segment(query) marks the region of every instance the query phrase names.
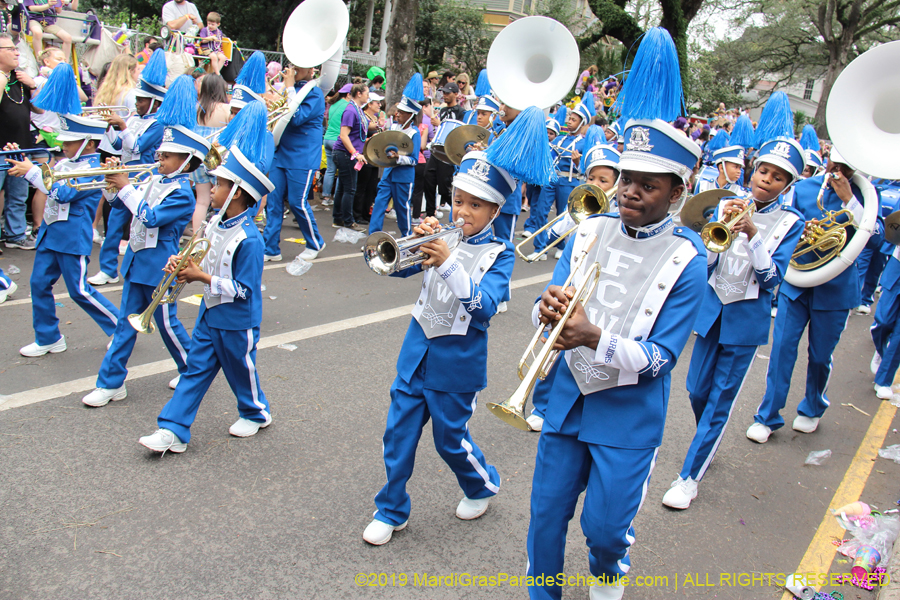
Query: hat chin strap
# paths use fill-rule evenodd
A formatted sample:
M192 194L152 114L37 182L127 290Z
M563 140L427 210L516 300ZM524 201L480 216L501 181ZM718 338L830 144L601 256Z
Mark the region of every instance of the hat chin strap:
M187 167L193 157L191 154L188 154L188 157L181 165L172 175L175 175L182 174L184 169Z
M728 176L728 171L725 165L727 161L724 161L724 160L717 164L721 165L722 169L722 173L725 177L726 180L728 184L732 184L736 182L738 178L732 179Z
M90 138L89 137L84 139L78 151L72 159L73 161L78 160L81 156L87 144L90 140Z
M207 226L205 231L208 237L210 231L214 231L217 226L223 221L227 210L242 182L241 178L237 178L234 182L227 198L222 207L218 212L211 220Z

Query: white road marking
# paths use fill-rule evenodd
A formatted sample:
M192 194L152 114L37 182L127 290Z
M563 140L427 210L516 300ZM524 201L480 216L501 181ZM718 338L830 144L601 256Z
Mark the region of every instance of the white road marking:
M324 324L261 338L257 346L259 350L275 347L281 344L293 343L410 315L411 305L407 304L399 307ZM78 393L94 390L96 382L96 375L82 378L4 396L0 395L0 412ZM174 360L166 359L159 361L129 367L127 382L176 370ZM513 281L510 285L510 289L516 289L533 285L546 283L552 275L548 273Z

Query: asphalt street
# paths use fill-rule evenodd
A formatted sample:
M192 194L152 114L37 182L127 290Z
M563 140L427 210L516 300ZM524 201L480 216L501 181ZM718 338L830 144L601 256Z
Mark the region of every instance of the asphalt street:
M526 590L505 583L483 587L462 577L434 588L424 576L519 576L525 573L529 498L538 434L518 431L489 414L484 403L508 398L518 384L514 366L531 336L530 310L556 263L516 264L509 312L494 317L490 330L489 381L470 426L475 440L502 475L502 489L482 519L463 523L453 513L462 495L452 474L434 451L429 427L422 436L410 490L413 506L408 528L383 547L370 547L360 537L374 510L373 497L385 481L381 443L397 356L422 279L381 278L368 270L356 246L334 242L329 218L317 211L328 245L307 274L294 278L283 269L304 246L283 241L284 263L267 264L258 369L275 422L251 439L232 438L227 429L237 417L235 399L221 374L204 399L185 454L158 456L136 442L155 430L157 413L172 394L166 385L176 372L158 335L141 336L131 359L127 398L99 409L85 408L80 398L91 389L109 340L57 284L58 312L69 350L35 359L22 358L16 350L33 341L28 281L34 254L5 249L0 267L18 266L18 291L0 310L0 599L333 598L527 598ZM636 521L637 541L632 550L632 576L653 577L651 584L627 590L627 600L668 598L745 600L781 597L782 589L761 576L797 570L882 403L874 395L869 369L871 317L853 316L835 355L829 408L814 435L780 429L765 446L750 442L744 435L764 391L770 348L761 347L717 455L689 511L677 512L662 506L661 498L678 472L695 428L685 385L691 340L673 374L666 433L644 506ZM861 499L883 509L896 508L900 465L878 458L863 476ZM578 519L569 526L566 573L588 575L587 552ZM805 378L805 340L784 417L788 423L794 418ZM803 466L809 451L828 449L833 455L822 466ZM875 598L875 592L827 586L822 591L841 590L847 600ZM179 317L192 330L198 307L179 301ZM758 574L753 583L730 585L723 575ZM894 419L880 447L900 443ZM587 599L588 590L572 586L562 597ZM121 285L106 286L106 296L118 305ZM849 573L850 563L841 557L829 570ZM286 220L283 238L299 237L299 230ZM202 291L196 283L182 297ZM96 272L97 246L89 272ZM833 545L823 555L829 564Z

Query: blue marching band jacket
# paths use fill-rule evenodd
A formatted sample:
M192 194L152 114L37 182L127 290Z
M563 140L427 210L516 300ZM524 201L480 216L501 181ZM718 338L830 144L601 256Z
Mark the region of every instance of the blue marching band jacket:
M552 156L559 179L571 180L573 182L580 182L584 180L584 175L580 170L581 160L577 165L572 159L572 155L575 150L581 153L583 158L585 141L583 136L579 135L574 136L570 134L566 134L557 137L551 145Z
M739 196L744 196L749 194L750 190L736 182L726 184L724 187L720 188L718 182L719 173L717 165L706 165L696 179L694 191L694 195L713 189L725 189L734 193Z
M253 220L256 212L255 205L240 215L208 227L205 233L212 243L208 252L201 265L202 270L211 275L211 283L205 286L198 319L205 318L210 326L218 329L234 331L251 329L260 326L262 318L262 294L261 287L264 253L264 241Z
M121 160L123 164L151 164L156 161L155 154L161 143L164 127L156 121L155 113L142 116L133 115L126 120L126 130L119 132L110 127L107 131L107 139L115 150L123 152Z
M53 184L51 189L47 190L44 186L40 169L34 165L24 177L32 186L48 195L45 206L42 224L36 236L36 246L66 254L89 256L92 250L92 233L93 221L102 192L100 189L79 191L62 181ZM55 164L54 170L58 172L100 168L99 154L81 155L78 160L62 159ZM101 177L76 178L76 183L85 183L102 181Z
M693 327L699 335L706 337L721 316L720 344L762 346L768 343L773 290L782 282L792 255L805 225L802 215L794 209L783 205L777 200L755 212L751 218L760 232L750 241L743 232L736 236L728 250L719 254L711 254L713 271L709 278L702 306ZM727 200L723 198L711 220L719 220Z
M562 285L571 271L573 255L578 256L596 234L596 240L579 268L583 270L597 260L601 268L599 286L584 306L588 319L604 331L597 348L580 347L566 352L553 382L545 418L558 431L580 395L584 395L582 423L578 439L587 443L620 448L655 448L661 444L670 387L670 374L690 335L703 295L701 290L707 276L706 253L697 234L685 227L675 226L670 217L634 239L627 235L618 215L602 214L583 220L554 270L550 285ZM533 315L537 327L538 308L536 304ZM622 425L610 428L609 423Z
M285 129L275 153L272 166L293 170L319 170L321 163L321 149L324 132L323 123L325 108L324 93L317 87L313 87L292 116L288 125ZM298 89L307 83L306 82L299 82L294 86Z
M499 304L509 299L509 284L515 260L512 244L495 238L489 230L460 242L443 266L426 270L421 292L412 312L412 318L397 361L398 375L408 383L423 360L425 360L426 388L446 392L476 392L487 387L487 330ZM408 277L423 271L421 264L393 274L400 277Z

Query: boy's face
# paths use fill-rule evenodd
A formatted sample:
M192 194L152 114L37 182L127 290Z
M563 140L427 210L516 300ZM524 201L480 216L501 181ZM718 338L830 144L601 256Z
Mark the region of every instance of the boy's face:
M724 170L724 174L729 181L734 182L740 177L741 167L740 165L728 161L724 161L719 164L720 175Z
M160 164L158 172L163 175L168 175L176 172L188 158L188 154L168 152L158 152L158 160Z
M82 145L83 140L76 140L74 141L66 141L62 142L63 151L67 159L74 159ZM91 149L93 144L89 140L82 155L92 153Z
M149 98L140 97L136 97L135 101L135 105L136 111L139 116L147 115L153 100Z
M805 166L803 171L801 175L804 178L808 178L812 176L815 170L814 167L808 165L806 166Z
M595 166L590 170L586 182L600 187L604 192L608 192L614 187L618 177L616 171L610 167L606 166Z
M409 121L412 116L409 112L397 110L395 117L395 122L401 125L405 125Z
M662 174L623 170L621 174L617 195L621 220L628 227L634 228L644 226L661 221L666 215L672 205L678 202L685 188L683 184L673 186L672 177L667 173Z
M218 30L219 24L218 22L208 20L207 23L207 28L210 32L214 32Z
M229 195L234 184L233 182L222 177L216 177L216 183L211 192L211 206L215 209L221 209L224 205Z
M567 115L566 120L566 124L569 131L573 133L573 134L579 130L582 124L582 117L573 111L570 111Z
M471 236L483 231L499 209L498 205L484 200L458 188L454 188L453 195L453 203L452 220L454 221L460 218L464 219L463 232L464 236Z
M557 136L557 134L555 130L547 128L548 137L550 142L553 142Z
M476 120L478 126L485 128L489 128L491 123L492 113L491 111L481 110L477 111Z
M760 162L751 179L751 190L756 201L764 203L772 201L786 190L791 181L790 175L783 169L777 166L764 162Z

